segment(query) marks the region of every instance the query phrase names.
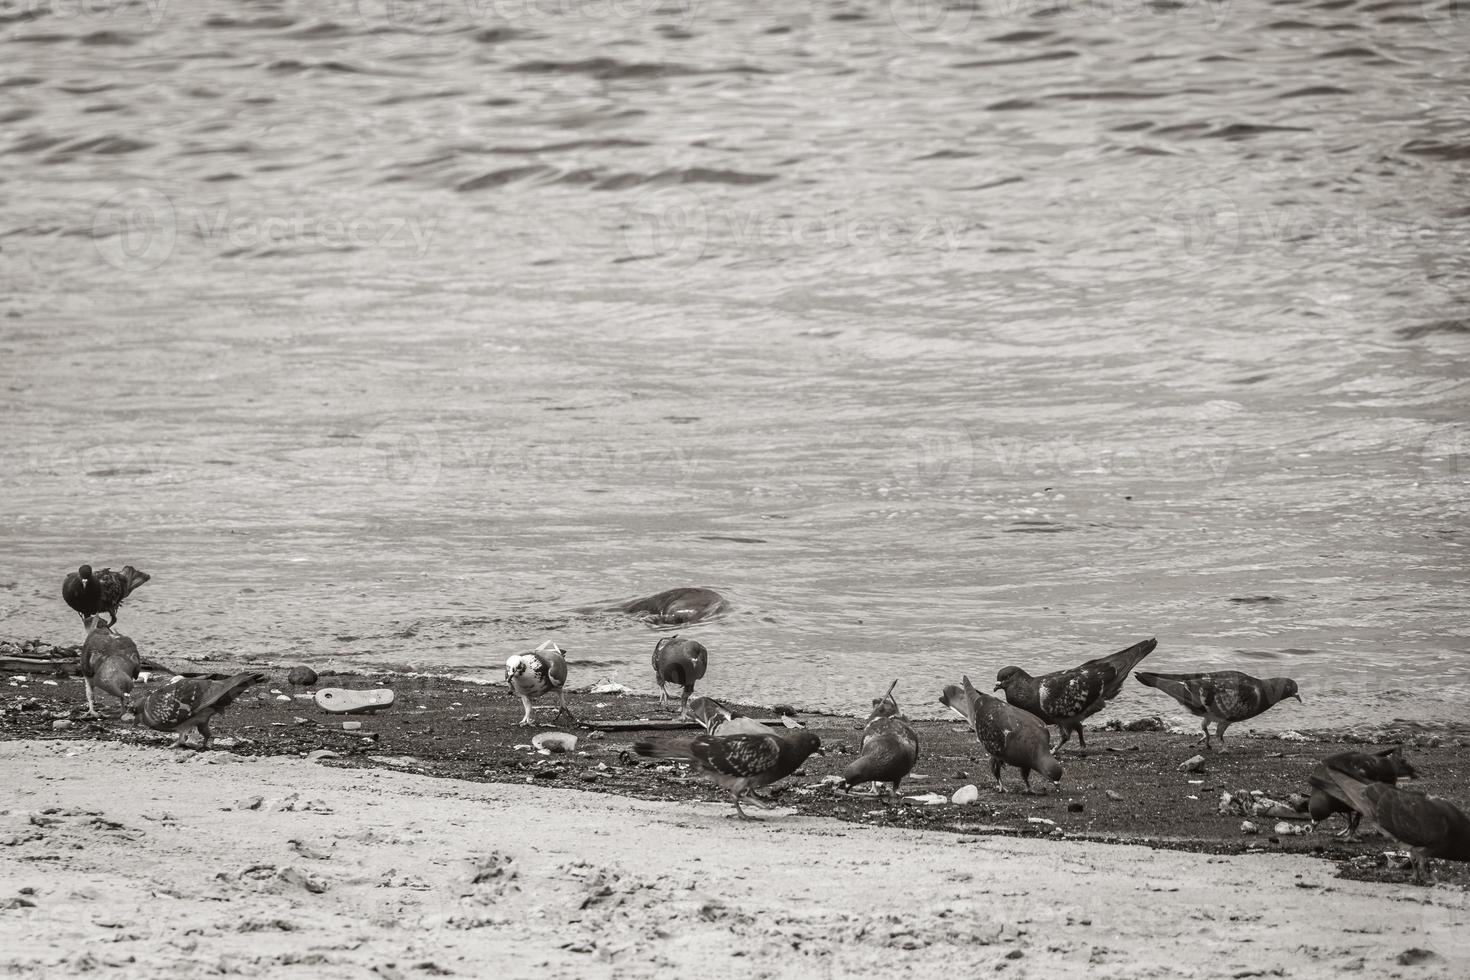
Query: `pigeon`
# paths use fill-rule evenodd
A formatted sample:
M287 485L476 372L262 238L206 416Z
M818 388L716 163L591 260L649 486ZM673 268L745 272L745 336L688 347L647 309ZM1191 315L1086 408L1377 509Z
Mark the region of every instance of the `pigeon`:
M1219 752L1226 752L1224 734L1230 724L1255 717L1285 698L1291 697L1301 702L1296 682L1288 678L1259 679L1237 671L1221 671L1209 673L1181 674L1136 673L1136 679L1142 684L1162 690L1195 715L1203 718L1202 727L1206 749L1212 747L1208 725L1215 721L1220 742Z
M117 698L122 708L127 709L131 691L141 668L141 660L137 646L131 638L113 632L107 625L102 624L100 615L91 615L84 619L87 635L79 653L79 665L85 688L89 714L97 715L93 694L94 686Z
M660 705L667 705L666 683L679 684L682 688L679 714L675 717L681 720L689 719L688 702L694 691L695 682L704 677L708 664L708 652L704 645L692 639L682 639L677 634L657 640L651 659L656 681L661 690Z
M681 587L615 604L612 608L623 613L641 616L661 625L678 625L692 623L724 613L729 607L724 597L714 590L706 587Z
M150 580L151 576L128 565L119 572L114 572L110 568L94 573L90 565L81 565L76 573L68 574L63 581L62 595L67 604L83 618L106 612L110 615L109 627L116 624L118 607L133 591Z
M881 795L881 786L888 784L896 796L899 791L901 782L912 770L918 758L919 748L918 735L906 716L902 714L891 692L899 681L895 680L883 698L873 700L873 707L865 724L859 756L843 770L841 787L845 790L862 783L872 783L874 795Z
M939 701L968 721L991 758L991 769L997 792L1005 792L1001 777L1002 765L1011 765L1020 769L1027 791L1031 792L1029 781L1032 770L1037 771L1054 783L1059 782L1063 774L1062 767L1050 751L1050 736L1044 723L1034 715L975 689L966 675L962 680L962 686L947 685Z
M187 747L189 732L197 729L203 739L201 748L208 749L212 738L208 725L215 714L231 704L236 697L251 685L268 681L267 675L254 672L243 672L224 679L201 677L180 679L135 698L132 705L139 719L152 730L176 732L176 739L168 748Z
M786 733L715 735L706 734L660 741L643 740L634 743L633 748L638 755L650 758L686 761L730 793L738 819L750 819L741 807L741 797L792 774L814 753L823 754L820 739L810 731L801 730Z
M715 734L717 729L737 717L731 710L713 698L702 696L690 698L687 704L687 711L690 718L705 728L707 734Z
M1080 747L1086 749L1081 721L1097 712L1118 695L1129 672L1157 646L1157 640L1151 638L1109 656L1093 660L1074 668L1033 677L1019 667L1007 666L998 672L995 690L1004 690L1006 700L1013 706L1028 711L1048 724L1056 724L1061 734L1058 749L1068 741L1072 732L1076 732Z
M567 667L563 650L550 640L530 653L512 656L506 660L506 680L513 694L523 702L525 713L518 725L529 726L534 724L532 717L532 701L555 690L558 700L558 716L564 712L576 724L577 720L566 704L564 690L567 674Z
M1336 754L1325 759L1317 765L1308 778L1312 789L1308 805L1308 811L1315 825L1335 813L1344 812L1348 814L1348 827L1336 835L1351 840L1355 839L1361 813L1355 809L1331 777L1328 769L1338 769L1365 783L1379 782L1394 786L1399 778L1415 778L1417 770L1404 758L1401 745L1375 753L1349 752Z
M1386 834L1410 849L1414 884L1427 884L1433 880L1429 865L1430 857L1470 863L1470 817L1446 800L1400 789L1385 782L1365 782L1340 768L1328 767L1327 774L1352 807L1378 825Z

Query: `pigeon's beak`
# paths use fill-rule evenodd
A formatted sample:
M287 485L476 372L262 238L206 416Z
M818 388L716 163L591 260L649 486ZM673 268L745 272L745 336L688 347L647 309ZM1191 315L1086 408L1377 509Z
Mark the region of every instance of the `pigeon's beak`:
M1299 695L1293 693L1292 697L1300 703L1304 703Z
M995 691L1003 690L1005 686L1003 683L997 683L992 690Z

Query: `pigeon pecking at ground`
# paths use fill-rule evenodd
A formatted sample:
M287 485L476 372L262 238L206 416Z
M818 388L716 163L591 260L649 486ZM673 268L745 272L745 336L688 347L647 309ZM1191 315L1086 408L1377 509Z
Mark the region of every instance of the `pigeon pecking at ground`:
M842 773L842 788L847 789L863 783L872 783L874 795L881 795L881 786L888 784L895 795L899 792L901 782L914 768L920 752L917 732L902 713L892 693L898 682L896 680L881 699L873 699L873 707L865 724L859 757L847 766Z
M107 568L95 573L90 565L81 565L77 572L68 574L63 581L62 595L67 604L83 618L107 612L110 618L109 627L116 624L118 606L132 592L150 580L151 576L127 564L119 573Z
M1068 741L1072 732L1076 732L1081 747L1086 748L1081 721L1100 711L1106 703L1118 695L1127 676L1141 660L1156 648L1158 640L1150 638L1109 656L1092 660L1077 667L1033 677L1019 667L1007 666L998 672L995 690L1004 690L1006 700L1013 706L1027 711L1049 724L1058 725L1061 735L1058 749Z
M1216 723L1221 752L1225 751L1225 730L1232 723L1253 718L1288 697L1301 701L1296 682L1289 678L1269 678L1264 680L1236 671L1221 671L1206 673L1182 674L1166 674L1138 672L1135 676L1140 683L1163 691L1192 713L1202 719L1203 740L1207 749L1211 746L1209 723Z
M813 753L822 754L820 738L805 729L781 733L720 735L701 734L696 736L656 741L646 740L635 742L632 749L640 756L689 762L730 794L739 820L750 819L741 807L741 796L751 796L755 789L770 785L794 773Z
M966 675L962 680L962 686L948 685L939 700L970 723L979 741L990 755L992 776L996 781L997 792L1004 792L1001 774L1003 764L1020 768L1027 791L1031 791L1029 780L1032 771L1037 771L1054 783L1059 782L1063 774L1062 768L1049 749L1050 737L1044 723L1034 715L975 689Z
M1433 880L1429 865L1431 857L1470 863L1470 818L1448 801L1401 789L1384 782L1364 782L1349 772L1329 767L1328 775L1353 808L1376 824L1390 837L1409 847L1413 869L1413 882L1425 885Z
M704 677L708 666L708 651L703 644L695 640L680 638L677 634L657 640L652 657L652 663L656 681L660 689L660 705L667 705L668 696L665 684L670 683L680 685L682 689L678 719L689 719L688 702L694 691L695 682Z
M558 715L565 713L575 724L577 720L566 704L564 689L567 677L567 667L564 650L551 641L546 641L533 652L512 656L506 660L506 680L513 694L520 698L524 706L524 716L518 724L522 726L533 726L532 701L550 692L555 692L558 700Z
M1365 783L1379 782L1394 786L1399 778L1414 778L1418 772L1404 757L1401 745L1375 753L1353 752L1338 753L1325 759L1316 766L1308 778L1311 788L1308 809L1314 826L1334 813L1343 812L1348 814L1348 827L1336 835L1354 841L1361 815L1331 776L1330 769L1340 770Z
M263 673L245 672L222 679L203 677L181 679L134 698L132 706L139 720L153 730L176 733L176 739L169 748L186 747L190 731L197 730L203 739L201 748L207 749L212 739L209 725L213 716L231 704L236 697L253 684L265 682L269 678Z
M117 698L122 708L126 712L130 693L141 668L141 660L137 646L131 638L114 632L102 623L100 615L92 615L85 618L87 633L79 654L79 668L84 682L89 714L97 714L93 696L94 687L106 692Z

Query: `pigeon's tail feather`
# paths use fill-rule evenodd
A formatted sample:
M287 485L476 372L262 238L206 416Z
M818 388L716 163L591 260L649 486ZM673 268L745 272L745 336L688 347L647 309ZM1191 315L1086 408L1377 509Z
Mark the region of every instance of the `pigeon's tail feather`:
M1194 675L1174 675L1139 671L1134 674L1141 684L1161 690L1183 705L1189 705L1195 703L1197 699L1194 689L1189 685Z
M128 565L123 567L120 573L123 579L123 597L127 596L134 590L140 587L151 579L150 575L137 569L133 566Z
M633 749L636 754L649 758L689 761L693 759L691 737L658 740L641 740L633 743Z
M972 696L973 688L967 676L963 678L964 686L950 684L945 687L939 701L960 716L973 726L975 722L974 700Z
M1149 654L1157 647L1157 638L1149 638L1103 659L1103 663L1113 668L1116 677L1107 686L1104 697L1110 700L1119 694L1126 676Z
M221 709L231 704L237 696L254 684L263 683L269 680L266 674L255 672L244 672L232 676L211 686L208 692L199 705L199 709L210 707Z
M1367 795L1367 785L1349 773L1337 768L1328 767L1328 775L1345 798L1347 803L1360 813L1377 823L1376 808Z

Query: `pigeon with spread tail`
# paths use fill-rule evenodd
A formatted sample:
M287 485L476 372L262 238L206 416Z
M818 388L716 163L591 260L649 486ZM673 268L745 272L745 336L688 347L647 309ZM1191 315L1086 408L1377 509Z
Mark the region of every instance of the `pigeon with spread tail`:
M62 596L66 603L84 619L105 612L110 616L109 627L116 624L118 607L132 592L150 580L151 576L127 564L119 573L107 568L95 573L90 565L81 565L77 572L68 574L63 581Z
M1140 683L1163 691L1196 716L1202 718L1203 740L1207 749L1211 747L1209 723L1216 722L1221 753L1226 751L1224 734L1230 724L1256 717L1287 697L1301 701L1296 682L1289 678L1260 679L1237 671L1219 671L1210 673L1170 674L1139 672L1135 676Z

